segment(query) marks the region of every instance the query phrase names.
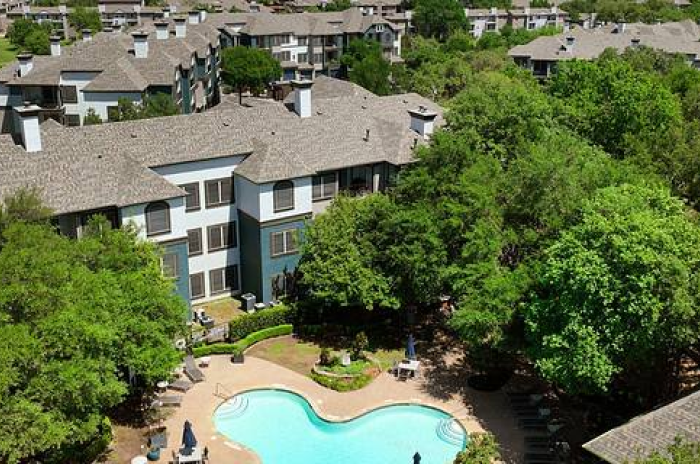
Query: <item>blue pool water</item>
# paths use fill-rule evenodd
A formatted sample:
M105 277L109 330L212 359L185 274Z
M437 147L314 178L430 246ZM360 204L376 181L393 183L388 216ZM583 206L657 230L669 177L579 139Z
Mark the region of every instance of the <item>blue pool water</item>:
M441 464L452 463L457 452L464 449L467 439L464 429L446 413L430 408L414 405L399 405L380 408L348 422L334 423L321 420L303 397L284 390L265 389L251 391L235 396L219 407L215 413L214 420L217 430L234 442L239 443L256 452L265 464L412 464L414 452L419 452L422 457L421 464Z

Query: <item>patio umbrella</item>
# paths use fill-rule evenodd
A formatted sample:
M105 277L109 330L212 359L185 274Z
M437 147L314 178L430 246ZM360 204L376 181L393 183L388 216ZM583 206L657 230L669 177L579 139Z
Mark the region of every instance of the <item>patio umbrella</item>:
M194 434L192 430L192 425L187 419L184 424L183 433L182 444L183 448L182 453L184 455L188 455L192 453L192 450L197 446L197 441Z
M415 344L414 339L412 334L409 334L405 353L407 358L412 360L416 359Z
M420 454L417 452L416 452L413 457L413 463L416 464L420 464L421 460L422 459Z

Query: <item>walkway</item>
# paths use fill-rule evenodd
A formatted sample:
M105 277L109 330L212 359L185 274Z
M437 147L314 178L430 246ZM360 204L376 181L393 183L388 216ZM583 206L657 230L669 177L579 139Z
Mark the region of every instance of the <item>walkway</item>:
M247 356L244 364L231 364L229 356L214 356L209 367L204 370L206 381L198 384L185 394L183 404L166 420L171 448L163 451L161 462L170 462L173 450L178 447L183 423L187 419L193 423L193 429L200 443L208 446L212 463L259 464L260 460L252 453L231 442L215 430L212 418L215 408L225 400L215 394L224 390L227 397L247 389L276 387L290 390L305 396L321 416L331 420L342 420L351 418L371 409L389 404L411 402L434 406L443 409L458 418L469 433L487 430L495 434L502 448L506 463L521 463L523 439L510 410L507 399L502 392L490 393L481 393L467 387L465 382L457 377L440 379L441 385L433 384L439 377L452 371L464 371L452 365L451 355L446 355L444 363L436 369L428 367L422 380L401 382L384 372L368 386L358 391L343 393L335 392L317 384L307 377L265 360Z

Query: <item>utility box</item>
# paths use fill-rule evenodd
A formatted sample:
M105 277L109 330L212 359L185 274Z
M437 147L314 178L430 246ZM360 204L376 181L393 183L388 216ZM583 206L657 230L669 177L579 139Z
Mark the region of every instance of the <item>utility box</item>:
M266 305L263 303L258 303L254 304L254 311L258 311L262 310L266 308Z
M250 293L246 293L246 294L241 295L244 305L244 310L249 313L255 311L256 297L254 294Z

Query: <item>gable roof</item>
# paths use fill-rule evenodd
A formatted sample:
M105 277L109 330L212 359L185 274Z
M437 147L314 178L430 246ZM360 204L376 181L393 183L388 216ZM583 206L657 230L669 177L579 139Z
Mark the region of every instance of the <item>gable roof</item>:
M424 143L422 138L410 129L409 110L424 106L441 114L441 109L430 101L415 94L380 97L368 92L366 94L313 100L312 117L300 118L286 105L280 102L248 100L249 107L238 106L201 113L80 127L65 127L48 121L41 126L43 151L29 154L7 136L0 137L0 196L8 194L23 186L41 186L44 200L57 214L109 206L122 206L182 195L182 191L152 171L157 167L223 157L244 156L235 172L257 184L312 175L319 172L366 164L384 162L400 165L413 161L412 149L415 144Z
M700 392L696 392L651 412L633 419L629 422L606 433L584 444L583 448L602 459L612 464L620 464L632 461L640 457L646 457L654 451L664 452L679 436L694 442L700 442Z

